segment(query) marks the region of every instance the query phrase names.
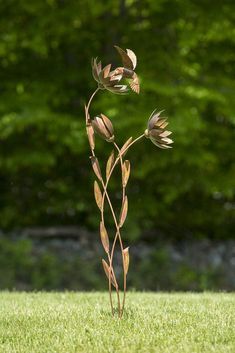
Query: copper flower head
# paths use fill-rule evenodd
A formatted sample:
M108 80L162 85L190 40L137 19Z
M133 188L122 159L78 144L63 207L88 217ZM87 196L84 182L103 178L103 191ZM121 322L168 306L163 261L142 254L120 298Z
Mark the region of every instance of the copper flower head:
M137 75L134 70L135 70L137 63L137 58L135 54L132 50L128 49L126 49L126 51L115 45L114 47L115 47L121 57L123 67L119 67L115 69L115 74L117 75L121 74L124 78L130 79L130 86L133 91L138 94L139 94L140 89L139 80Z
M97 62L97 58L93 59L92 60L92 71L94 79L96 80L100 89L106 89L112 92L112 93L121 94L128 92L128 90L127 85L119 84L122 78L122 74L115 74L115 71L110 71L111 69L111 64L108 65L103 68L101 62Z
M147 129L145 130L145 134L146 138L150 138L151 141L158 147L163 149L172 148L172 146L170 146L173 142L174 141L167 137L173 132L165 130L165 127L168 125L167 118L163 117L159 117L162 111L158 112L157 113L155 109L151 115L148 122Z
M92 125L94 129L94 131L104 139L109 142L113 142L114 140L114 131L113 126L111 122L104 114L100 114L100 116L96 116L92 121Z

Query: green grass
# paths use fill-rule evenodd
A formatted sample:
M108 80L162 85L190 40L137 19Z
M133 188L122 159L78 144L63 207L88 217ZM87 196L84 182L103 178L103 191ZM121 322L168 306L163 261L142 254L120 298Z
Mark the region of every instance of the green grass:
M122 320L111 318L109 311L108 295L104 293L15 293L2 292L0 296L0 353L7 353L21 352L26 353L70 353L74 352L93 353L101 352L108 353L126 353L135 352L146 353L161 352L166 353L203 352L207 353L214 352L235 352L235 294L211 293L200 294L128 293L127 302L127 310Z

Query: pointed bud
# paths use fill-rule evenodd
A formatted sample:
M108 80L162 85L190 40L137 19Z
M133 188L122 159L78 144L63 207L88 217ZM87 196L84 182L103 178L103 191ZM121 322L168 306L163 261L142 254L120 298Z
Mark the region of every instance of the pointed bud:
M100 115L100 116L95 117L92 121L92 125L96 133L102 137L104 139L109 142L113 142L114 140L114 133L113 126L110 120L105 115L101 114Z

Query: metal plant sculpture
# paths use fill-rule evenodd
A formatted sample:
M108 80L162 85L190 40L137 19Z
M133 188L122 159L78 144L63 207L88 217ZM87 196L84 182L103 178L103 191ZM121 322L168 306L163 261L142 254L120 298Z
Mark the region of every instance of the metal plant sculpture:
M117 292L118 315L121 319L124 311L126 292L127 276L129 265L129 247L124 247L121 232L122 227L126 219L128 210L128 199L126 193L126 188L130 174L130 161L123 158L132 145L144 137L148 138L158 147L164 149L171 148L172 141L168 136L172 133L165 129L168 123L166 117L161 117L161 112L154 111L151 115L147 124L147 127L143 134L134 139L130 137L121 148L116 143L113 125L109 118L102 113L91 118L89 112L91 103L96 93L100 90L107 90L113 93L120 94L124 94L128 93L129 89L127 85L122 83L124 79L129 79L129 84L131 89L138 94L140 90L139 80L135 70L137 62L136 56L132 50L128 49L126 51L115 45L115 47L121 56L123 67L118 67L113 70L110 64L102 68L102 63L96 59L92 59L92 71L94 79L98 83L98 87L91 96L85 108L86 127L91 153L91 161L93 170L97 178L94 182L94 196L101 215L100 226L100 234L103 247L107 256L106 260L102 259L103 268L108 280L110 302L112 314L114 315L114 310L112 294L112 285ZM115 212L108 191L108 187L110 179L115 168L120 163L122 181L122 198L119 215ZM105 177L103 176L97 156L95 154L95 136L96 134L106 141L113 145L114 149L107 160ZM123 297L121 302L120 293L120 289L113 265L114 254L117 243L119 243L122 257L123 275ZM107 202L111 211L115 226L115 235L112 244L105 225L105 217L104 210L105 202Z

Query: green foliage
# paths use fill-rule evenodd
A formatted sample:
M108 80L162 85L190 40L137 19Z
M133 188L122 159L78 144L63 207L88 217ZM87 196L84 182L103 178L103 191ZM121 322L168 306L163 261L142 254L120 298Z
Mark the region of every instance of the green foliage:
M97 293L13 293L2 292L0 296L1 305L0 316L0 330L1 334L0 347L0 352L49 353L55 352L66 353L71 352L82 353L86 352L101 353L105 352L126 353L142 353L163 352L186 353L194 352L207 353L234 353L235 341L234 331L235 319L235 294L213 294L209 293L201 294L173 294L129 293L127 298L128 302L128 309L125 313L122 320L114 319L109 312L108 299L107 294Z
M81 290L88 289L104 289L104 281L101 281L102 273L98 262L94 261L88 261L81 257L64 258L54 250L42 247L38 248L37 245L33 245L31 241L27 239L16 241L0 238L0 289L21 290L40 290L44 289L51 290L58 289L63 290L63 288Z
M83 105L95 87L90 68L91 56L100 56L105 64L111 60L118 64L118 58L112 46L116 44L134 49L139 59L137 70L141 80L141 98L134 94L123 97L102 93L96 98L95 112L100 111L113 119L114 127L119 130L120 144L130 135L136 136L144 130L148 116L154 108L165 109L169 118L175 144L172 151L160 151L147 140L137 146L131 157L133 174L129 189L130 210L126 232L128 238L138 237L143 229L157 227L169 236L178 238L209 236L213 238L232 238L234 203L234 130L235 118L234 83L235 35L234 25L235 15L235 3L229 0L212 2L208 0L199 1L183 0L172 2L165 0L106 1L105 4L95 1L49 1L10 0L0 4L1 19L0 34L0 177L1 192L0 209L1 214L0 227L7 229L28 225L69 224L79 223L89 227L96 227L98 220L92 193L92 173L87 155L88 147L85 135ZM100 142L99 153L104 157L107 153ZM115 192L113 196L119 203L119 194Z
M173 263L166 248L163 246L144 259L137 263L135 263L135 271L130 274L130 285L132 288L136 288L144 290L148 289L154 291L159 290L194 291L217 290L225 289L229 290L233 290L233 286L230 282L231 287L228 287L228 282L226 285L225 274L226 269L222 269L221 267L213 268L209 265L200 269L185 261L183 261L179 264Z
M101 253L94 255L94 253L89 254L86 248L86 256L83 256L80 251L71 252L70 248L62 245L38 243L34 243L27 239L19 240L14 240L0 237L0 290L4 289L15 290L64 290L65 288L69 290L103 290L107 289L107 283L101 267ZM198 263L197 267L186 260L180 262L179 264L173 263L166 246L157 245L157 250L139 260L134 258L134 264L135 270L130 270L128 278L128 284L132 289L145 290L177 290L181 291L190 290L196 291L213 290L234 290L234 284L229 279L225 266L220 266L214 269L210 265L202 266ZM120 267L118 272L122 272ZM130 267L134 266L131 262Z

